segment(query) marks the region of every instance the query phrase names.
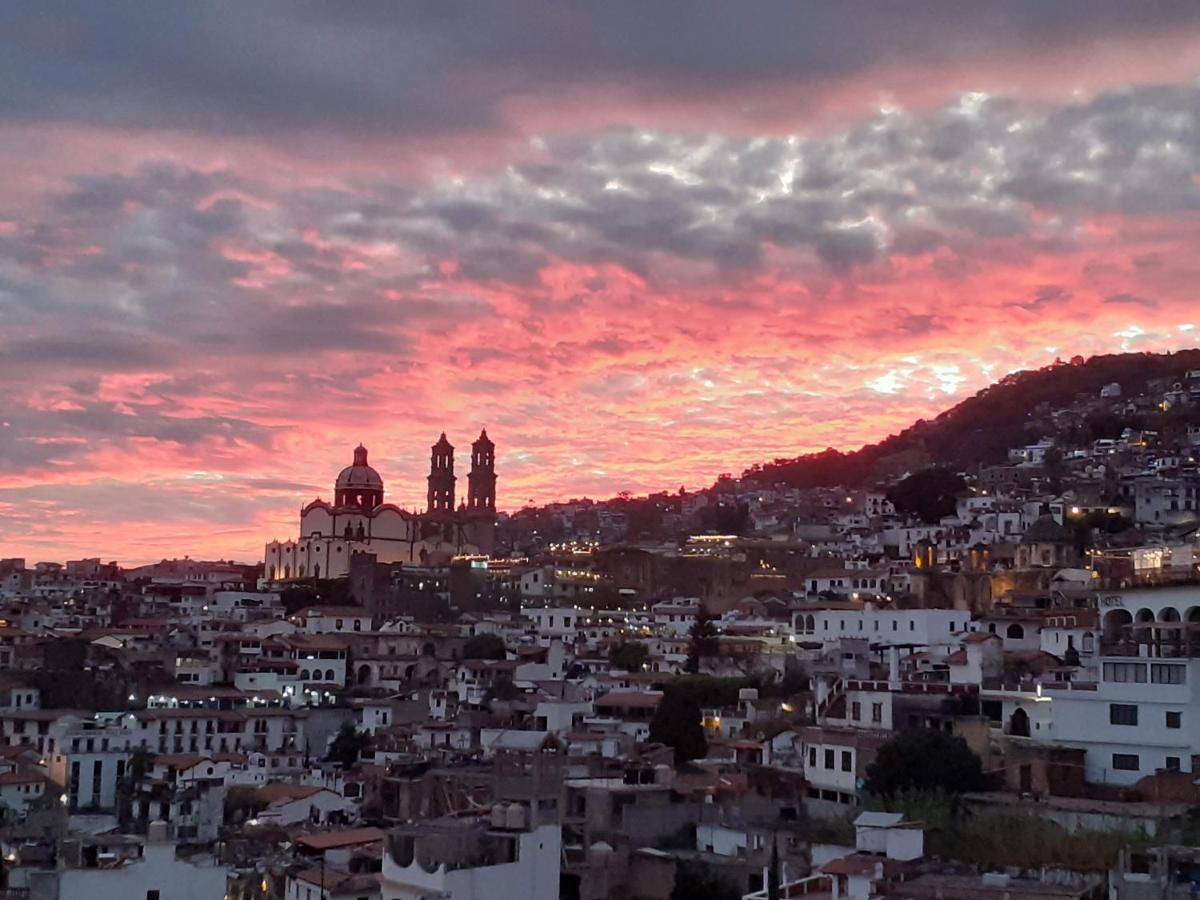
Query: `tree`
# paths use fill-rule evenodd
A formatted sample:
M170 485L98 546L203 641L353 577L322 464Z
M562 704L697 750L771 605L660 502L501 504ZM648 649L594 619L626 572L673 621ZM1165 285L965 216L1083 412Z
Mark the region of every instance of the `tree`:
M1067 471L1065 456L1060 447L1052 446L1045 451L1042 461L1042 467L1048 481L1052 492L1057 493L1061 490L1061 482Z
M700 662L703 657L716 655L719 647L719 633L715 624L715 619L708 611L706 607L702 606L698 610L696 618L689 631L689 645L688 654L684 668L686 672L695 674L699 672Z
M768 900L780 900L781 894L780 862L778 851L778 836L772 832L772 839L771 854L769 863L767 895Z
M502 660L506 658L507 652L504 642L499 636L492 634L479 634L472 637L465 642L463 649L463 659L483 659Z
M613 646L609 655L609 660L612 667L629 672L641 671L648 661L649 657L649 652L645 644L639 641L623 641Z
M806 690L810 689L810 680L803 664L799 659L791 656L785 658L785 667L784 674L779 686L779 693L783 696L791 696Z
M650 723L650 740L674 748L676 765L702 757L707 753L707 744L701 722L701 710L699 704L686 692L667 687Z
M673 889L669 900L740 900L742 893L736 883L706 864L688 862L685 866L677 862Z
M867 790L886 799L904 791L931 791L940 790L952 795L981 790L984 786L981 761L962 738L939 730L920 728L903 732L881 747L874 762L867 769Z
M520 697L522 693L508 677L501 677L496 680L485 694L483 703L488 704L494 701L505 702L510 702Z
M887 492L887 497L901 514L915 514L928 524L937 524L943 517L955 514L957 497L965 488L965 482L961 475L949 469L941 467L931 467L917 472L901 480Z
M370 746L371 742L370 736L364 732L359 732L352 726L348 724L342 727L331 743L325 757L325 761L336 762L347 768L352 767L359 759L363 750Z

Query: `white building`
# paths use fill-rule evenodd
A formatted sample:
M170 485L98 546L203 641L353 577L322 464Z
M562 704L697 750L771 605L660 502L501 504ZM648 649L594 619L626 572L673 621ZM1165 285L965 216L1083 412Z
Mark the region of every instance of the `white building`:
M433 557L448 559L456 555L485 555L493 549L495 528L495 490L494 447L485 432L473 443L467 502L461 511L455 502L454 449L443 435L432 451L427 513L415 513L386 502L383 479L368 463L366 447L355 448L353 463L342 470L335 481L333 504L318 498L301 509L298 538L271 542L265 547L264 570L267 581L315 578L338 578L349 574L351 557L357 552L374 553L380 563L423 564Z
M654 624L661 633L682 636L687 636L695 622L699 611L699 601L695 599L678 599L670 601L665 601L655 604L650 608Z
M865 638L877 645L916 645L947 648L957 647L960 639L955 634L967 631L970 624L970 613L966 611L942 609L878 609L869 604L853 608L814 608L797 611L793 616L793 633L798 641L820 641L827 646L834 645L843 638Z
M1140 525L1173 526L1196 521L1200 516L1200 482L1189 479L1158 477L1138 478L1134 484L1135 522Z
M21 866L19 856L15 863L9 863L9 888L29 889L33 897L54 897L58 900L184 900L211 900L225 896L230 871L203 855L181 859L176 857L176 844L166 838L166 827L161 823L152 823L150 837L146 839L119 837L116 841L96 846L80 840L63 840L61 847L62 866L48 870Z
M418 829L404 829L392 839L384 855L381 879L382 896L390 900L424 900L435 897L451 900L558 900L562 829L556 824L548 824L529 830L518 830L515 819L521 814L514 812L514 827L495 827L462 820L422 824Z
M80 810L112 810L116 807L118 781L124 776L136 743L132 734L119 726L106 726L95 721L67 717L51 726L47 773L50 779L61 792L65 803L72 812Z
M541 643L545 644L554 639L573 642L583 623L593 616L593 609L570 606L558 606L556 607L532 607L523 609L523 615L530 619Z
M1132 591L1101 598L1104 633L1087 665L1095 680L1021 684L1019 688L980 692L996 728L1012 739L1083 749L1086 753L1086 779L1092 783L1128 785L1161 770L1193 771L1193 754L1200 741L1200 652L1179 617L1200 615L1200 606L1179 610L1186 604L1200 602L1193 588L1171 588L1154 591Z
M309 634L317 634L372 631L372 617L369 611L362 607L352 606L311 606L299 611L295 616L303 625L304 631Z
M561 809L563 762L560 746L554 736L533 732L504 732L491 743L496 755L494 784L496 801L488 818L447 818L403 826L392 832L383 856L381 895L388 900L558 900L561 860Z

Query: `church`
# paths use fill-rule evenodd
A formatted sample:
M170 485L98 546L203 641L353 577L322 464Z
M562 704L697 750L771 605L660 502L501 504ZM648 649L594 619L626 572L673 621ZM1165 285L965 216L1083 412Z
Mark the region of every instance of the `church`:
M455 505L454 449L444 433L432 448L425 513L407 511L385 501L384 483L378 472L368 464L368 449L360 444L354 451L353 463L342 470L335 481L333 504L319 498L301 508L299 538L285 542L273 541L266 545L264 575L270 581L343 577L349 574L351 555L370 552L380 563L443 564L456 555L491 555L495 544L496 510L495 448L484 429L473 444L466 502Z

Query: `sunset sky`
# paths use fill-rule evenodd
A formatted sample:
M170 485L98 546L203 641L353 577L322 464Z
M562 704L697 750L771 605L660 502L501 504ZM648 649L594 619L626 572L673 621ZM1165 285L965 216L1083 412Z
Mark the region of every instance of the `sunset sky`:
M0 7L0 555L55 560L95 555L132 564L174 555L260 560L264 541L294 537L300 504L324 495L361 440L397 504L423 506L429 447L444 429L459 450L462 484L470 442L484 425L497 445L499 506L703 485L759 460L879 439L1013 371L1077 354L1195 347L1200 319L1200 3L1099 0L1000 2L443 2L36 3Z

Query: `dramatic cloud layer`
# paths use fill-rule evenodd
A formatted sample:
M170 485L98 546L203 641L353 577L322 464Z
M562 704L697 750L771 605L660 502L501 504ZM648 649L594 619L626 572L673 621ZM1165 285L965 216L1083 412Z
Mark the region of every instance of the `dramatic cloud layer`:
M367 442L396 502L419 506L429 445L444 428L463 450L482 425L498 441L501 505L705 483L760 459L877 439L1012 370L1079 353L1194 345L1200 262L1200 16L1194 3L1032 3L962 4L803 4L700 10L693 4L340 5L196 4L42 6L0 13L0 393L0 554L55 559L94 553L134 561L183 552L254 559L263 540L291 534L299 504L323 493L357 441Z

